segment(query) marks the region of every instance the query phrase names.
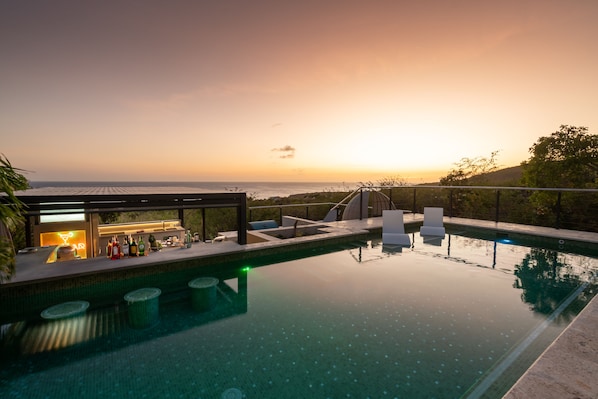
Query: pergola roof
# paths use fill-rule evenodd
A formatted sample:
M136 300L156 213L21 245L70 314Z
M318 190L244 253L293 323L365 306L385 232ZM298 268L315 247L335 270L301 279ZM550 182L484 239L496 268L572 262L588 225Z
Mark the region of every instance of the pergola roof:
M246 193L242 192L213 193L199 192L195 189L186 187L46 187L19 191L14 193L26 206L26 215L39 215L41 211L72 210L75 206L80 214L82 208L85 213L108 212L122 212L132 210L187 209L216 207L246 207Z
M247 205L245 192L229 192L225 193L209 192L198 192L197 188L181 187L124 187L108 186L106 187L47 187L18 191L14 193L25 205L25 216L38 216L45 213L88 213L141 211L158 210L178 210L181 218L183 209L216 208L237 208L238 240L239 244L246 244Z

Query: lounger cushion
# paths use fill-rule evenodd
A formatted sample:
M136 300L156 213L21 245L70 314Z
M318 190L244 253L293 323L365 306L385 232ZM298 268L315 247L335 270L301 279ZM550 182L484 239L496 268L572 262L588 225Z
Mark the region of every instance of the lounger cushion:
M263 220L261 221L257 221L249 222L249 223L251 230L260 230L264 229L277 228L279 227L277 223L273 220Z

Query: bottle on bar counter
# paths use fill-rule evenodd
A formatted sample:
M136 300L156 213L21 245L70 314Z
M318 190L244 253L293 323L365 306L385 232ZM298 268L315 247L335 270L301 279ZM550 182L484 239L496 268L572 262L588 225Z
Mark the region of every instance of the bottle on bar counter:
M145 256L145 244L142 238L142 236L139 236L138 246L138 250L139 256Z
M188 230L186 231L185 240L186 246L187 248L191 248L192 244L192 236L190 230Z
M106 256L109 260L111 258L112 254L112 238L109 238L106 248Z
M128 257L129 255L129 241L128 236L125 235L124 237L124 241L121 248L123 257Z
M129 245L129 256L138 256L138 252L137 254L138 249L137 244L132 236L131 237L131 241Z
M119 245L117 236L115 236L112 242L111 253L111 259L113 260L120 259L120 245Z

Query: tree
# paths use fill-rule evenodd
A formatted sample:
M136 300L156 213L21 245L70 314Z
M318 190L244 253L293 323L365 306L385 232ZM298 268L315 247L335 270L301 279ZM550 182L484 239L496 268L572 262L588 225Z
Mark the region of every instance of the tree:
M523 175L522 179L524 184L529 187L556 188L598 188L598 136L589 134L587 127L578 127L566 125L561 125L559 129L548 137L541 137L529 150L532 155L529 160L522 163ZM555 222L562 228L576 229L580 225L588 226L587 221L595 221L598 207L598 197L587 193L565 192L533 192L529 199L535 210L536 224L545 218L548 226L556 223L550 219L559 216L560 220Z
M479 183L483 180L479 177L494 171L498 168L497 163L497 156L499 151L493 151L490 156L490 158L483 157L469 158L462 158L459 162L455 163L455 167L450 170L448 174L440 179L440 185L451 185L456 186L469 185L472 178L476 177L476 183Z
M565 125L561 125L559 129L548 137L541 137L529 150L532 155L529 160L522 162L524 184L529 187L588 188L598 188L598 135L592 135L588 133L588 128Z
M485 175L497 169L497 156L500 151L493 151L489 158L479 156L475 158L463 158L458 162L454 164L454 168L444 177L440 178L440 185L447 186L457 186L484 185L486 182ZM452 197L450 213L462 217L467 217L472 218L481 216L479 212L482 209L490 209L494 201L493 195L490 191L470 190L461 189L457 191Z
M7 158L2 154L0 157L0 282L10 278L14 274L15 268L15 252L11 232L18 225L23 222L23 210L24 204L15 196L14 191L27 189L29 186L27 179L20 173L22 170L13 167Z
M377 181L377 185L381 187L397 187L405 186L407 185L407 181L399 175L394 175L396 176L390 176L384 177L380 179Z

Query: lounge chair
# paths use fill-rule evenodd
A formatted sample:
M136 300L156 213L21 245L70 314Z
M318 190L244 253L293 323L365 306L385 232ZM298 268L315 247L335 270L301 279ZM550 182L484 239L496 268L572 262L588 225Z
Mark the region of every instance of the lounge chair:
M424 207L424 220L423 224L420 229L420 235L430 237L445 237L445 229L443 225L443 208L439 207Z
M277 222L273 220L262 220L260 221L256 221L250 222L248 223L250 228L250 230L259 230L277 228L279 227Z
M409 235L405 233L403 217L403 210L383 210L382 214L383 216L383 230L382 239L383 245L390 245L411 246L411 241Z

